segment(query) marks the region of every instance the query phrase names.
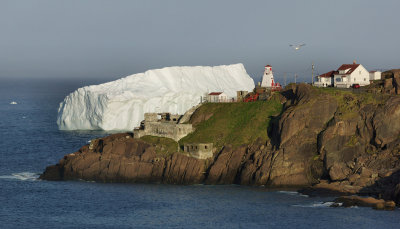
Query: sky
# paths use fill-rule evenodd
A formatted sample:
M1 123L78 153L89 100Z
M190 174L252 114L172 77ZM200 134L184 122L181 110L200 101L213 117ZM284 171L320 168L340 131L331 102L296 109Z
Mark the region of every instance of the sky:
M256 0L125 0L104 1L100 0L67 0L63 1L47 0L0 0L0 77L25 78L80 78L112 80L151 69L172 66L217 65L243 63L249 75L256 81L260 80L266 63L272 65L276 79L282 82L286 72L288 82L293 81L294 73L299 75L298 81L311 81L311 64L315 62L315 74L321 74L337 68L342 64L351 63L355 60L370 70L400 68L400 21L398 15L400 0L337 0L281 1ZM288 46L296 43L306 43L298 52Z

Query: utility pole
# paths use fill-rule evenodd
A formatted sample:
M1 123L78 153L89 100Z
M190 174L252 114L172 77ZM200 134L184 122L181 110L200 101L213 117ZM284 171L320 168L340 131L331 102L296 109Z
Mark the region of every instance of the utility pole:
M286 79L286 71L284 74L284 87L286 87L286 82L287 84Z
M296 85L297 82L297 74L294 75L295 83Z
M312 78L311 85L314 85L314 62L312 62Z

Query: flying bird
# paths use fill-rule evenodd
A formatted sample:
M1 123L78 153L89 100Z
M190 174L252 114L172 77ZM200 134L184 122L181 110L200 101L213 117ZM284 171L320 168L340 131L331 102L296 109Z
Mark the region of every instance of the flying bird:
M293 49L298 50L303 46L305 46L304 42L303 44L294 45L290 45L288 46L295 48Z

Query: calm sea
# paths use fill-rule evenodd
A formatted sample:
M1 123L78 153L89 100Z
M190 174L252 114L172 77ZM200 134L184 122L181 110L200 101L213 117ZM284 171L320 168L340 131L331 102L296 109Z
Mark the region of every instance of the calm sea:
M336 228L400 228L400 211L378 211L368 208L333 208L327 207L332 198L312 198L288 191L271 191L258 187L193 185L189 186L145 184L109 184L86 182L56 182L40 181L36 179L47 165L56 163L63 155L74 152L93 138L103 136L107 133L97 131L59 131L56 124L57 108L64 97L75 89L94 82L73 80L20 80L0 79L0 228ZM13 101L18 103L14 105L9 104Z

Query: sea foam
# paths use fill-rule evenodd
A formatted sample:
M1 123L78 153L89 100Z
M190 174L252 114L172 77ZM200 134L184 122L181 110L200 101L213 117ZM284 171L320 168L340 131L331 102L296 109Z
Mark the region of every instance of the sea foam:
M23 181L37 181L40 175L41 174L29 172L21 172L19 173L13 173L10 175L2 175L1 174L0 179L15 179Z

